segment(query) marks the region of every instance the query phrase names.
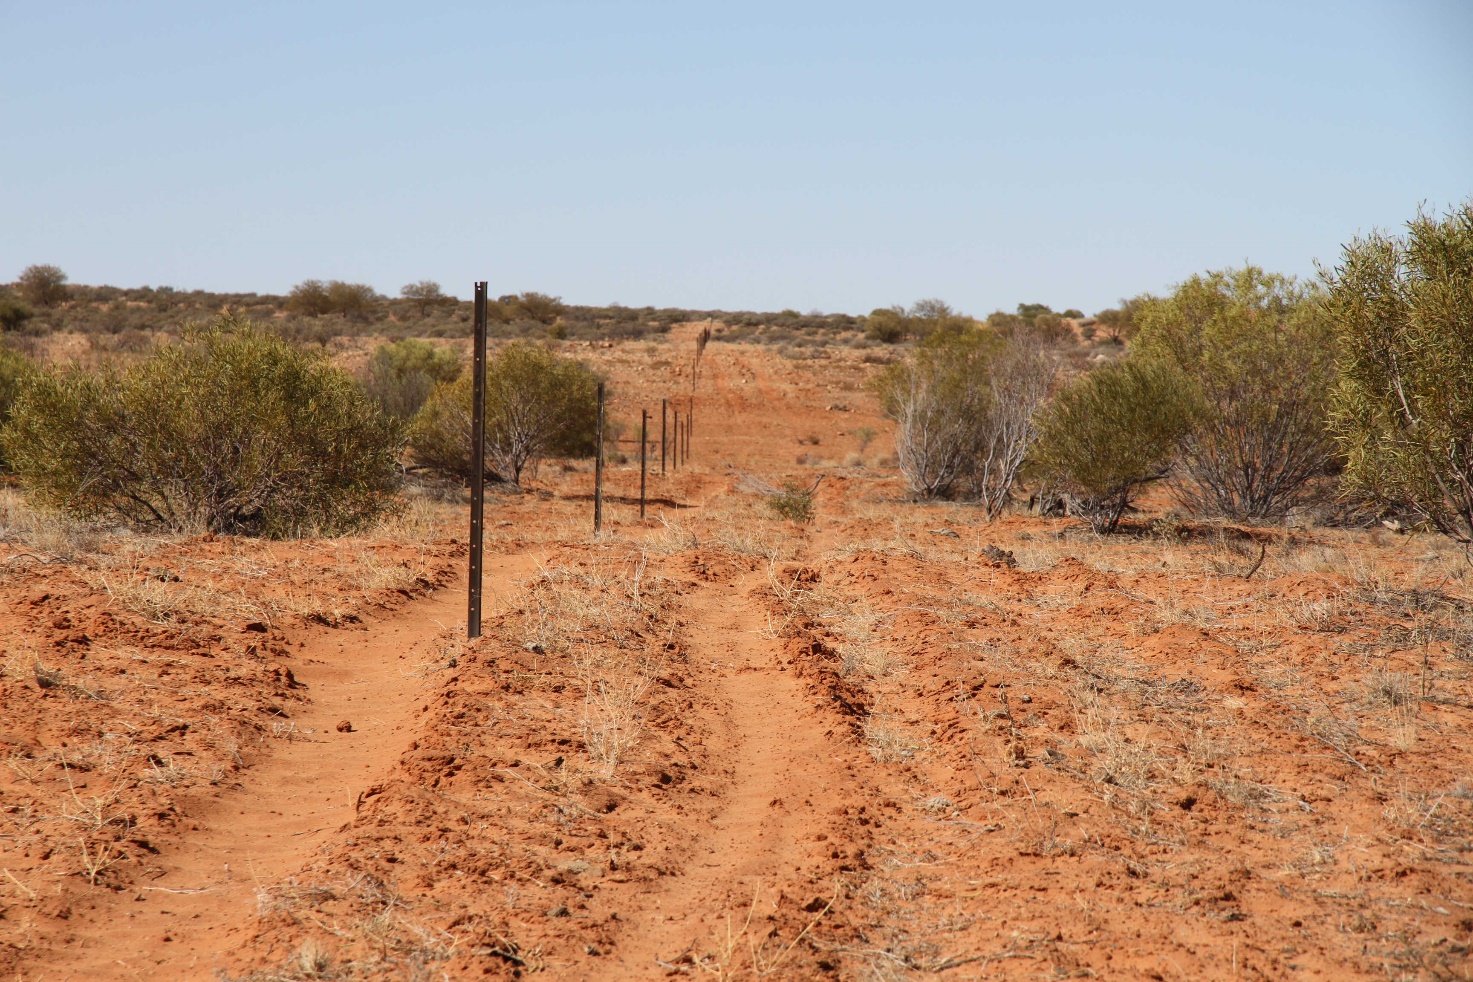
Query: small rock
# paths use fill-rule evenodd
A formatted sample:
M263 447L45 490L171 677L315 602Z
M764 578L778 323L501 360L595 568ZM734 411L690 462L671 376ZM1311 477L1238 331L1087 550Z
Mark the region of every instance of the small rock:
M355 731L351 721L345 719L338 722L336 726L337 732L344 733L349 733Z
M949 528L938 528L929 530L931 534L939 535L954 538L959 538L959 534L955 531Z
M245 624L242 630L246 632L264 633L268 631L268 627L265 623L258 621L253 621Z

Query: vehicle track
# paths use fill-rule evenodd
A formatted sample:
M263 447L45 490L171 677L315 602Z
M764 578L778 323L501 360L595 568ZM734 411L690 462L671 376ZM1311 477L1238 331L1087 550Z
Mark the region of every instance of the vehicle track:
M74 942L54 954L41 977L61 980L212 979L225 954L246 940L256 918L259 887L292 876L353 813L358 793L394 764L412 737L414 711L423 686L413 670L434 659L445 628L458 625L464 616L466 592L463 584L415 601L363 629L312 633L295 655L294 675L307 689L310 700L296 710L282 739L271 742L265 758L245 770L239 787L189 809L183 840L164 847L156 862L161 873L77 919ZM532 559L519 556L487 557L485 594L493 597L533 568ZM352 731L338 731L345 720Z
M628 897L623 939L592 978L647 979L663 977L671 967L703 960L705 969L731 971L734 965L718 965L729 940L736 943L727 954L750 969L751 943L762 944L766 916L781 897L831 896L832 853L844 834L843 806L858 792L850 770L856 749L830 737L831 724L788 664L780 642L770 636L766 617L747 587L737 583L698 586L686 601L688 658L701 675L698 684L712 686L724 708L710 743L712 759L729 763L719 809L706 828L693 828L683 869ZM783 944L767 944L764 955L776 978L783 978Z

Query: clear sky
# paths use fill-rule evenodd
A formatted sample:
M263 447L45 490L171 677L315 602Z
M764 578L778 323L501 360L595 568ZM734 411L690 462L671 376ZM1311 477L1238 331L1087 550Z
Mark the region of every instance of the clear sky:
M463 297L483 277L494 294L538 289L577 303L861 312L935 295L974 315L1033 301L1093 311L1141 291L1160 291L1196 271L1248 262L1306 275L1357 231L1402 224L1423 201L1443 208L1473 196L1473 2L1073 3L657 2L381 3L0 2L0 281L39 261L60 264L75 282L281 293L308 276L367 282L386 294L424 277Z

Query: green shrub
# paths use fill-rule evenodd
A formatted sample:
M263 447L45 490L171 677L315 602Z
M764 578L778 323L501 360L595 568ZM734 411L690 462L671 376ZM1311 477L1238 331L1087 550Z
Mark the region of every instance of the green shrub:
M1086 519L1096 532L1113 532L1142 487L1167 476L1180 441L1190 429L1199 409L1179 371L1164 363L1131 359L1098 367L1063 390L1041 416L1039 437L1030 457L1045 487L1063 495L1070 511Z
M1345 247L1340 264L1328 276L1327 309L1338 330L1341 360L1332 421L1347 460L1344 479L1346 489L1383 503L1410 506L1431 526L1465 546L1473 542L1473 201L1439 218L1421 213L1409 225L1405 240L1376 232Z
M1182 462L1186 479L1175 488L1184 504L1201 513L1242 518L1276 518L1314 492L1314 480L1330 469L1335 446L1327 425L1330 392L1335 376L1334 329L1323 308L1321 292L1314 286L1251 266L1190 277L1166 298L1145 298L1133 315L1138 329L1131 346L1138 356L1163 361L1179 369L1199 393L1205 410L1183 442Z
M401 288L400 294L404 298L415 303L422 318L428 315L429 311L434 307L455 302L455 298L445 295L439 283L431 280L424 280L407 284Z
M36 369L24 355L0 347L0 428L10 420L14 405L24 386ZM0 466L8 466L1 450L0 451Z
M790 479L784 481L780 489L764 497L765 504L776 517L800 524L807 524L812 520L814 511L814 501L817 484L810 487L805 487Z
M460 376L462 368L461 359L453 349L437 347L425 341L410 338L379 346L374 352L362 376L364 389L386 415L400 424L408 423L425 403L436 384L453 381Z
M1097 327L1104 332L1108 340L1117 345L1125 343L1133 337L1136 329L1135 316L1139 312L1141 303L1140 299L1122 300L1119 307L1102 310L1096 314Z
M965 497L979 501L989 518L995 517L1009 500L1016 475L1035 436L1034 416L1046 397L1057 366L1032 338L1005 341L989 330L970 327L958 333L939 329L927 337L906 361L888 366L875 384L885 413L897 422L896 449L899 465L913 491L922 498Z
M907 312L906 321L907 333L923 338L940 332L960 334L972 329L977 325L971 317L958 313L947 303L937 298L929 298L917 301Z
M35 312L31 307L0 287L0 330L7 331L14 330L35 316Z
M553 352L542 344L518 340L489 356L486 371L486 459L482 464L497 479L520 485L523 472L546 456L587 457L595 453L597 426L597 376L580 362ZM410 442L419 464L468 478L473 472L470 458L473 384L472 374L464 374L455 381L437 385L412 424Z
M872 311L865 320L866 336L885 344L895 344L904 340L908 332L907 320L903 308L897 307L879 308Z
M488 321L505 323L530 322L547 326L556 322L566 309L560 298L532 291L517 295L504 295L487 304Z
M22 271L17 281L17 288L23 300L35 307L50 307L64 302L69 295L67 274L55 265L31 265Z
M328 283L326 289L326 300L328 310L348 318L364 319L368 313L379 301L379 296L371 285L333 280Z
M161 346L128 369L80 370L40 374L24 386L0 441L11 464L38 497L78 517L117 517L137 527L282 537L305 534L336 534L360 528L392 506L398 482L396 430L346 374L314 355L230 317L176 345Z
M287 297L286 304L288 310L306 316L318 316L328 313L332 310L328 287L322 280L308 279L294 286Z

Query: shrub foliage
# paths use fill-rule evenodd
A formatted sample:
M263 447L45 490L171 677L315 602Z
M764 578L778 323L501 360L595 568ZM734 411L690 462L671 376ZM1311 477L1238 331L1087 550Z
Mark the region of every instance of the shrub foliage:
M67 274L56 265L38 264L25 268L18 278L16 286L23 300L36 307L50 307L64 302L68 297Z
M1113 532L1141 489L1169 474L1179 442L1190 430L1199 409L1179 372L1165 363L1131 359L1105 365L1078 379L1061 393L1041 416L1039 437L1032 456L1044 486L1063 495L1069 511L1086 519L1096 533Z
M407 338L396 342L379 346L374 352L362 376L364 389L387 416L401 424L408 423L425 403L436 384L453 381L460 376L462 367L460 358L453 349L436 347L428 342L411 338Z
M1433 527L1464 545L1473 544L1473 201L1440 218L1423 213L1410 223L1405 240L1377 232L1346 245L1340 262L1328 276L1328 310L1338 330L1342 354L1332 420L1347 459L1344 481L1347 489L1387 504L1410 506Z
M24 385L32 375L35 367L24 356L4 348L0 348L0 428L11 418L14 405ZM0 465L8 466L2 450L0 450Z
M137 527L282 537L304 534L336 534L360 528L392 505L398 481L396 429L343 371L279 338L228 317L176 345L163 346L128 369L79 370L39 374L23 388L0 442L13 467L39 498L81 517L118 517Z
M583 364L537 343L521 341L508 344L488 358L486 373L486 460L482 462L493 478L520 485L524 472L546 456L585 457L595 453L597 428L597 376ZM471 457L473 374L467 374L436 387L412 424L411 447L420 464L467 478L473 473Z
M1200 395L1204 410L1182 444L1186 480L1176 488L1184 503L1198 512L1241 518L1276 518L1312 493L1312 481L1330 467L1335 445L1327 424L1329 396L1335 376L1334 332L1316 287L1250 266L1190 277L1168 297L1145 299L1134 313L1137 332L1132 344L1138 357L1161 360L1181 371Z
M922 498L969 497L978 500L990 518L999 513L1008 500L1019 469L1036 434L1035 418L1057 370L1053 360L1034 339L1025 336L1006 342L990 331L973 327L957 332L936 330L904 361L890 366L876 382L884 411L897 422L896 447L901 469L914 492Z

